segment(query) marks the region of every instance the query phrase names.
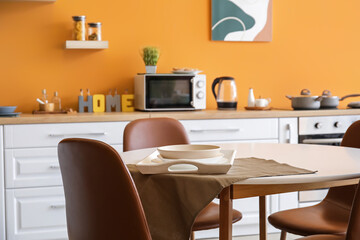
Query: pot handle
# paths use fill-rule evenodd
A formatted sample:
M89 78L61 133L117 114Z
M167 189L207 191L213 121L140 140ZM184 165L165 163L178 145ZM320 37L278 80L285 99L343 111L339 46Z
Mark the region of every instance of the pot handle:
M315 99L313 100L317 101L321 101L323 98L323 96L320 96Z
M294 99L293 98L292 96L286 95L285 97L289 99L290 100Z
M221 78L217 78L213 81L212 86L212 92L215 98L216 100L217 98L217 96L215 92L215 88L218 83L219 83L222 78L220 77Z
M352 97L359 97L360 95L360 94L349 94L351 95L347 95L343 97L340 99L338 100L341 101L342 101L347 98Z

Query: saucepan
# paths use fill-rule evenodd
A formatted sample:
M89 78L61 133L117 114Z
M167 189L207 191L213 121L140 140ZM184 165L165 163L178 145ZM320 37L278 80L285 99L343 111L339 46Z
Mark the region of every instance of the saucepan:
M306 89L303 89L300 96L287 96L289 95L285 96L292 101L292 108L295 110L315 110L320 108L320 103L322 99L322 96L312 96L310 90Z
M321 107L321 108L326 109L337 108L339 104L340 101L342 101L347 98L354 97L359 97L360 95L360 94L352 94L344 96L345 97L340 98L337 96L332 96L331 92L328 90L324 90L322 94Z

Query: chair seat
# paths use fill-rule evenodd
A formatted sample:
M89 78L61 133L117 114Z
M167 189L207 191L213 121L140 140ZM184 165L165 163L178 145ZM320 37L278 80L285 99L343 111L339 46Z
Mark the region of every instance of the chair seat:
M198 215L195 221L192 229L193 231L206 230L210 229L217 228L220 226L219 219L219 205L215 203L212 202L201 211ZM233 216L232 223L234 223L242 219L242 215L239 211L233 210Z
M299 240L345 240L346 238L345 234L340 234L342 235L315 235L302 238L298 239Z
M288 210L275 213L270 215L268 219L271 224L275 227L284 231L298 235L306 236L311 235L321 234L325 234L346 233L347 227L350 211L346 209L327 201L324 201L319 204L315 206Z

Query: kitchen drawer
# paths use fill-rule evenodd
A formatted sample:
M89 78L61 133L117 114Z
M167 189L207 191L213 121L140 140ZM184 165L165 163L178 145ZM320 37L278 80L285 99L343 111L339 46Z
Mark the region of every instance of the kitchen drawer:
M17 189L6 190L6 199L7 239L9 240L34 240L67 239L65 203L64 193L62 187L53 187L51 188Z
M123 131L128 122L103 122L99 123L77 123L55 124L37 124L15 125L6 125L4 130L5 148L18 148L41 147L56 147L61 140L65 138L87 138L99 140L111 144L122 144L123 138Z
M269 119L231 119L209 120L185 120L181 121L185 128L188 134L191 141L223 141L246 140L269 139L278 139L278 118L271 118Z
M62 182L57 153L57 148L31 148L27 149L5 149L5 184L6 188L36 187L47 186L61 186ZM122 145L112 145L118 152L122 151Z

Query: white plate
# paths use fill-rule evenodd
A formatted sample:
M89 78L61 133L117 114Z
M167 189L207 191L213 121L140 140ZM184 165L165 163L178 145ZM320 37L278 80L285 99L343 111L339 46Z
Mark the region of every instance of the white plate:
M165 158L160 155L157 156L157 158L165 162L170 161L179 161L183 160L188 161L194 161L206 164L214 164L222 162L224 162L224 154L222 153L221 152L218 156L209 158L195 159L173 159Z
M199 70L193 71L184 71L178 70L176 71L172 71L172 73L177 74L195 74L195 75L200 73L203 72Z
M220 150L224 155L222 159L215 163L204 163L192 160L187 160L165 161L158 158L159 153L157 150L136 164L137 167L142 174L154 174L177 173L187 173L210 174L223 174L227 173L233 164L236 152L236 150Z

